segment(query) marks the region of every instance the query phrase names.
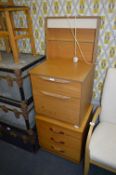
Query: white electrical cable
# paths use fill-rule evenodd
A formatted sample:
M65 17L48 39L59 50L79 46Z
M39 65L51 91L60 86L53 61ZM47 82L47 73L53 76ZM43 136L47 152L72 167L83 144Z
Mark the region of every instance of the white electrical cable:
M71 32L75 42L75 53L76 53L76 45L78 47L84 62L87 64L91 65L93 63L88 62L80 46L76 33L76 15L75 18L75 35L74 33L70 22L68 17L67 15L67 20L70 28L71 30ZM74 55L73 60L75 63L74 58L76 60ZM77 55L76 57L78 58ZM75 55L76 55L76 54L75 54Z
M77 52L76 39L76 15L75 17L75 27L74 40L74 46L75 54L73 58L73 62L76 63L78 62L79 58L77 56Z

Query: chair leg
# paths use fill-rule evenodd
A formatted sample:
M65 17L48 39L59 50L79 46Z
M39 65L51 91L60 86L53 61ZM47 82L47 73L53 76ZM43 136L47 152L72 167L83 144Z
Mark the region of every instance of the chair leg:
M12 12L9 13L11 23L12 25L14 36L16 36L16 31L14 30L15 26L15 25ZM17 48L18 54L19 52L18 43L16 39L15 43Z
M4 40L7 53L10 53L11 51L10 42L9 44L9 39L5 38ZM5 30L6 30L5 18L4 17L1 13L0 15L1 19L0 23L1 22L2 29ZM10 5L14 5L13 0L7 0L9 1L5 4Z
M15 63L18 63L19 61L19 55L16 42L15 39L15 37L13 31L12 24L10 18L9 12L7 11L5 11L6 23L9 34L9 38L11 46L13 53L13 55Z
M90 166L90 161L89 154L88 150L85 151L85 155L84 168L84 175L88 175Z
M1 17L0 24L2 29L5 30L6 30L5 18L4 18L3 14L0 14L0 19ZM9 41L6 37L4 40L7 53L9 53L11 50Z
M32 53L34 55L36 55L36 52L34 40L32 28L33 28L32 24L32 20L30 15L30 11L29 10L25 10L26 18L27 18L28 32L30 37L30 41Z
M11 52L10 43L9 45L9 40L8 39L4 39L6 49L7 53L10 53Z
M90 166L90 163L89 162L85 162L84 167L84 175L88 175Z
M2 61L2 56L0 52L0 61Z

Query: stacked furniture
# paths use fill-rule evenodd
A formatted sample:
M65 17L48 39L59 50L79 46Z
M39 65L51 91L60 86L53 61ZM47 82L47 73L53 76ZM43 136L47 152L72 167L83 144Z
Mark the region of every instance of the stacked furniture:
M46 52L47 60L42 64L32 69L30 72L32 83L33 92L35 108L36 112L36 126L37 126L39 142L41 147L49 151L75 162L80 162L82 156L87 130L88 124L92 110L91 100L92 96L93 79L95 63L97 44L99 24L100 19L97 17L82 17L70 18L62 17L52 18L46 18ZM73 61L73 57L76 49L79 58L78 62Z
M45 57L46 56L39 55L35 57L34 57L30 54L21 54L20 57L20 63L15 65L11 53L8 53L2 52L2 56L5 58L0 62L0 138L2 139L21 146L27 149L32 150L36 146L36 142L35 121L35 114L32 95L30 79L28 71L32 68L40 63Z
M0 2L0 38L4 39L7 53L3 52L2 55L0 52L0 138L11 142L29 149L33 150L37 144L36 143L35 118L35 114L32 95L31 88L30 80L28 72L31 68L40 63L45 57L41 55L36 55L35 43L34 42L32 27L32 22L30 14L30 10L29 7L23 6L15 6L12 0L8 0L7 2ZM25 38L29 38L32 52L34 56L27 54L19 54L19 50L17 40ZM14 12L22 12L26 15L27 27L25 28L16 27L14 20ZM12 58L11 50L13 54Z

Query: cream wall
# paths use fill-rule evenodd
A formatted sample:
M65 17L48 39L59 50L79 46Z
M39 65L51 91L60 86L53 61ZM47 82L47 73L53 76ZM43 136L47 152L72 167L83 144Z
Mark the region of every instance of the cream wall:
M31 14L33 21L33 29L37 51L42 54L44 53L45 48L45 44L44 39L45 41L44 28L44 20L46 16L67 16L65 15L72 16L76 15L87 16L101 16L101 23L99 39L98 46L98 57L97 55L95 74L94 81L93 98L93 102L98 104L100 99L103 83L106 73L107 68L110 67L116 67L116 0L14 0L15 4L20 5L27 5L29 6L31 10ZM19 43L20 45L21 51L25 52L29 52L30 50L29 44L28 40L22 40L24 41ZM17 20L17 16L15 16L17 25L25 26L25 21L23 15L18 15L19 17L19 21ZM2 41L0 41L0 48L4 50L4 46Z

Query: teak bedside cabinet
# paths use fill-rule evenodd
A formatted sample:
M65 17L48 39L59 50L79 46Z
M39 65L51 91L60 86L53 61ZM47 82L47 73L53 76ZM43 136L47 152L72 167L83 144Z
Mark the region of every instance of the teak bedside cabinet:
M92 96L93 79L94 71L94 66L96 55L96 50L98 34L99 24L100 19L97 17L82 17L72 18L59 17L55 18L46 18L46 52L47 60L42 64L31 70L30 74L31 76L33 92L35 108L36 110L36 124L38 132L38 136L40 145L44 148L63 157L78 163L81 159L81 154L83 151L83 147L85 142L85 138L90 117L92 110L91 100ZM77 44L76 48L79 61L75 63L73 61L75 47L74 32L76 28L76 36Z

